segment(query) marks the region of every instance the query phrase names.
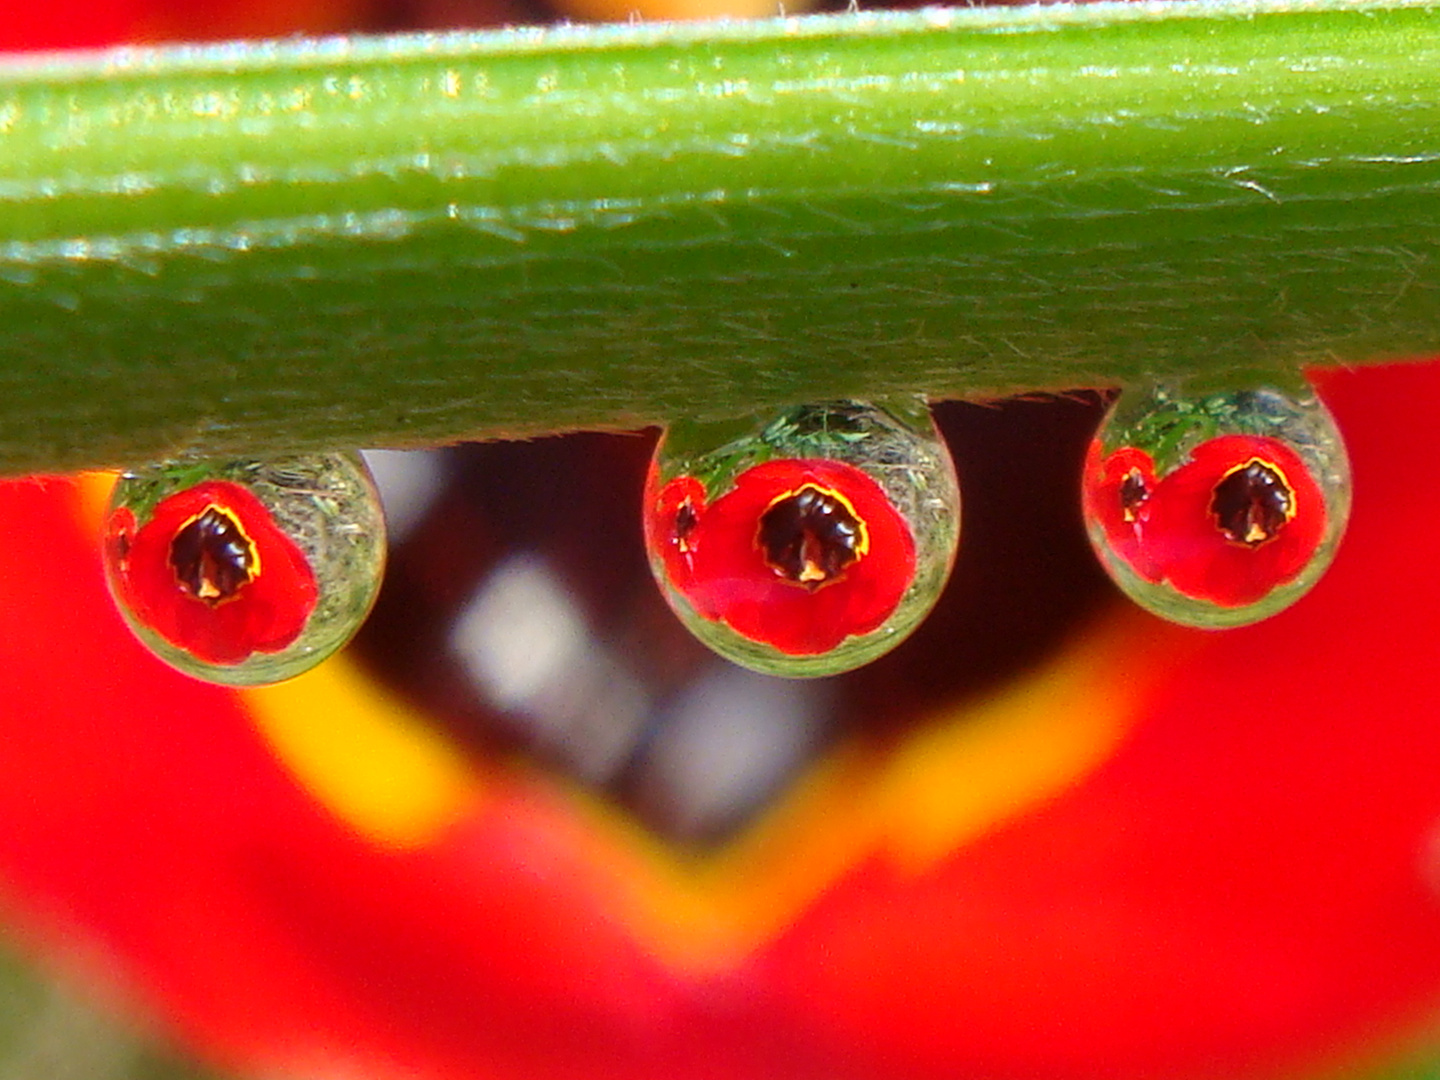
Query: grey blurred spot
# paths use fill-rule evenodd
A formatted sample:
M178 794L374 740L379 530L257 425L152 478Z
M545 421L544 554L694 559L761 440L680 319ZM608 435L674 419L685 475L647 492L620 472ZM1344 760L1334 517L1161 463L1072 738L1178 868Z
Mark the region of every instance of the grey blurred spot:
M386 517L390 542L399 543L418 525L443 489L445 480L444 451L416 451L366 450L361 453L374 476Z
M646 723L650 705L644 687L594 634L562 581L539 556L527 553L504 560L485 578L462 609L451 629L448 645L484 701L511 716L527 740L558 758L579 776L595 784L611 780L628 761Z
M814 680L790 680L759 674L718 661L682 691L665 712L643 762L642 797L665 817L667 827L681 837L697 839L713 836L766 800L793 772L807 762L827 731L832 713L830 683Z

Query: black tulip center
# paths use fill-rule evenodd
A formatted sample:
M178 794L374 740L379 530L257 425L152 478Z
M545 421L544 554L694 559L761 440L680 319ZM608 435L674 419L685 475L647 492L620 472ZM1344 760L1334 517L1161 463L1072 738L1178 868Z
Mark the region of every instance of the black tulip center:
M692 538L698 523L698 515L691 502L687 499L678 509L675 515L673 529L675 541L680 551L687 553L693 550Z
M1150 494L1143 475L1138 468L1132 468L1120 483L1119 498L1124 520L1128 523L1133 523L1138 519L1140 511Z
M1221 531L1230 541L1255 548L1274 539L1295 514L1294 493L1279 468L1256 458L1227 474L1214 488L1210 509Z
M767 563L777 574L812 591L840 576L866 552L863 527L846 503L836 495L811 484L776 501L760 517L758 542Z
M213 606L233 597L255 577L256 560L253 542L247 537L234 517L221 508L211 505L178 531L171 543L169 560L180 585L193 596Z

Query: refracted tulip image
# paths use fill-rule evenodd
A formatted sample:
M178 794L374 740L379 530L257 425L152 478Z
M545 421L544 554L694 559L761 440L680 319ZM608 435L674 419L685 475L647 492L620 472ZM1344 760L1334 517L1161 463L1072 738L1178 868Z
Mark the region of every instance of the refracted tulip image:
M923 619L938 597L953 562L959 528L959 498L953 465L922 400L891 403L836 402L795 407L762 421L727 425L675 424L657 448L644 493L645 536L654 574L672 608L698 638L727 658L761 672L794 676L828 675L862 665L894 647Z
M1139 605L1178 623L1214 629L1262 620L1294 603L1317 582L1335 555L1350 509L1350 473L1344 446L1329 412L1307 388L1291 393L1262 388L1190 396L1170 387L1156 386L1123 394L1104 421L1088 452L1083 483L1083 506L1092 545L1114 580Z
M176 462L125 474L115 486L106 520L105 563L112 596L133 632L161 659L191 676L231 685L257 685L282 681L311 668L341 647L362 623L377 594L385 558L384 522L375 490L364 462L353 453L282 458L270 461Z

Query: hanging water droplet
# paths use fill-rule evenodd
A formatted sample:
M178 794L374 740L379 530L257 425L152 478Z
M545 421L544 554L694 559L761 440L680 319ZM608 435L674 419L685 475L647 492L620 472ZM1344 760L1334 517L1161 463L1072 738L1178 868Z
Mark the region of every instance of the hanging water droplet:
M1234 627L1267 618L1294 603L1319 580L1335 555L1350 511L1350 471L1343 443L1329 412L1307 386L1290 393L1268 388L1188 395L1170 387L1156 386L1121 394L1088 450L1083 482L1083 507L1091 542L1114 581L1141 606L1174 622L1205 628Z
M678 423L669 428L656 451L644 495L644 527L652 569L668 602L698 639L732 661L763 673L817 677L862 666L897 645L922 621L942 591L954 557L959 528L959 495L952 461L921 399L874 404L847 401L795 407L760 420L727 424Z
M193 677L230 685L260 685L282 681L308 670L340 648L362 624L377 594L385 561L384 519L370 474L358 454L326 454L259 460L169 462L123 475L115 486L106 518L105 564L112 597L135 635L166 663Z

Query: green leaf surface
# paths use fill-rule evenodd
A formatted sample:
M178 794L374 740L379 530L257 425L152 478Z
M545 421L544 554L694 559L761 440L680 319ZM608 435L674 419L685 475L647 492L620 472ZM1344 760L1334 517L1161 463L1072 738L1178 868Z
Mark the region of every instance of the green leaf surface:
M1212 3L1174 2L857 14L704 25L647 25L247 44L18 59L0 67L0 473L139 462L165 456L397 445L730 416L771 404L917 391L944 398L1123 383L1148 374L1199 374L1216 384L1299 363L1360 363L1440 351L1440 3Z

